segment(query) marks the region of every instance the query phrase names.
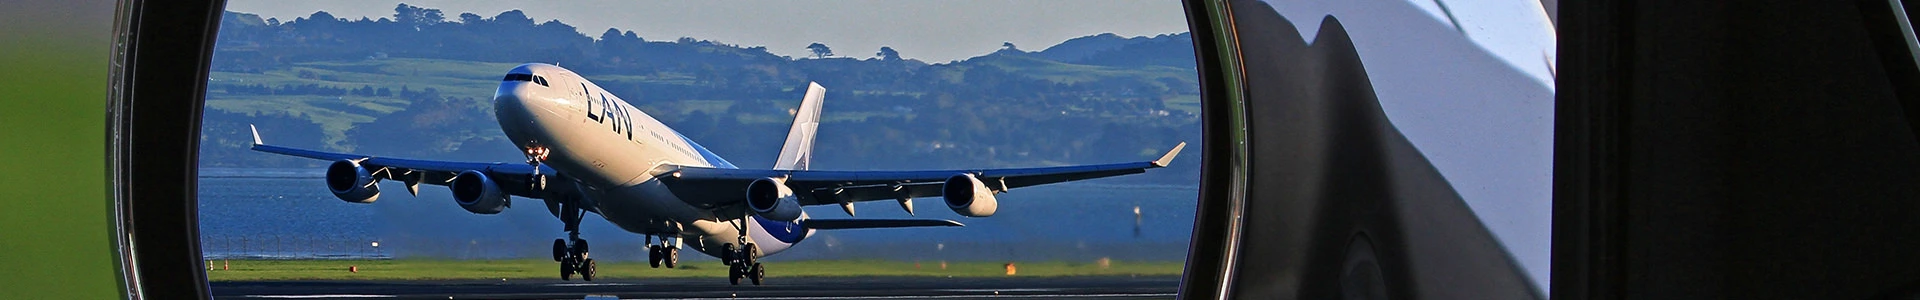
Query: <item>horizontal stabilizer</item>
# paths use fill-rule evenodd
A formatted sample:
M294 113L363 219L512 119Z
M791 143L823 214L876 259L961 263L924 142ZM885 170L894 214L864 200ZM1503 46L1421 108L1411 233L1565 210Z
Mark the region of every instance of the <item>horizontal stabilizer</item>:
M802 226L811 229L825 230L844 229L887 228L918 227L965 227L957 221L932 219L808 219L801 222Z

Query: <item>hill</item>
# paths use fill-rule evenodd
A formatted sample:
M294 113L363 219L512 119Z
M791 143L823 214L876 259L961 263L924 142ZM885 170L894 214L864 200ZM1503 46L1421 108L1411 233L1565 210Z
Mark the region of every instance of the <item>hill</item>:
M1038 52L1000 51L953 63L935 64L895 58L788 58L770 54L765 47L745 47L687 37L669 41L642 40L635 32L609 29L595 39L560 21L535 22L516 10L485 18L468 12L446 20L438 10L400 5L393 18L346 20L321 11L288 22L240 12L227 12L217 38L209 84L202 166L317 166L325 163L247 152L246 124L256 124L271 143L375 155L477 161L518 161L517 151L504 141L492 117L490 98L503 71L523 62L552 62L576 71L741 166L770 165L803 85L812 80L830 88L816 164L838 169L892 169L1060 165L1150 159L1178 141L1199 142L1198 95L1190 39L1184 34L1126 38L1098 33ZM1198 158L1176 160L1174 176L1194 181Z
M1196 62L1193 58L1191 33L1164 34L1152 37L1142 37L1123 38L1114 34L1108 33L1071 39L1036 53L1039 58L1065 63L1122 67L1164 66L1194 70Z

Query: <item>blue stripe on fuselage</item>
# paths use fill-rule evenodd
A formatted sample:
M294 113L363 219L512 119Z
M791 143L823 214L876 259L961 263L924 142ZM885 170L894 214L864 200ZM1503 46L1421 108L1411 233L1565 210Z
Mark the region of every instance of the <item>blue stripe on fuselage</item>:
M715 168L737 169L737 167L719 156L713 153L699 144L690 139L676 132L675 135L680 137L698 153L706 161Z
M778 221L764 218L758 215L750 217L755 220L763 230L776 239L787 244L794 244L805 238L805 229L794 223Z

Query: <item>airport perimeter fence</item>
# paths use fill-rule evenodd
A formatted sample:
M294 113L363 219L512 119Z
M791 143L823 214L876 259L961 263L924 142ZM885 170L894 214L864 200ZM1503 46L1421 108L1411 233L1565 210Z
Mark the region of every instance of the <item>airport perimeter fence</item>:
M252 235L250 236L203 236L200 241L203 257L207 259L387 259L392 257L388 249L382 249L376 240L352 239L328 236L292 235Z
M278 259L293 260L316 259L372 259L423 258L464 260L471 259L518 259L539 258L550 256L552 240L532 240L514 237L475 239L463 239L439 237L401 237L396 240L385 240L377 238L288 234L268 234L264 235L231 235L202 237L200 243L204 259ZM643 249L643 244L637 240L629 243L594 243L594 249L607 249L596 253L595 257L636 260L645 260L645 250L614 250L620 248Z

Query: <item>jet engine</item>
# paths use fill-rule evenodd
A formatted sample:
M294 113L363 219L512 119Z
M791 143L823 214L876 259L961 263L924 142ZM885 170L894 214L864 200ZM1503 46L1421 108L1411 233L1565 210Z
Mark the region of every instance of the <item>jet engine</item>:
M372 176L369 171L360 165L358 161L352 160L341 160L330 164L326 171L325 178L326 183L333 195L342 200L355 203L372 203L378 199L379 192L377 183L378 179Z
M476 214L496 214L502 212L509 204L509 195L500 190L497 184L483 173L475 170L468 170L458 174L449 185L455 200L462 208Z
M956 213L968 217L985 217L992 216L997 210L997 201L992 190L972 174L959 174L951 177L944 182L942 189L942 196L945 203Z
M747 188L746 201L748 205L756 214L769 219L791 222L798 220L802 212L801 205L797 202L797 198L791 189L784 185L784 179L768 178L763 178L751 182Z

